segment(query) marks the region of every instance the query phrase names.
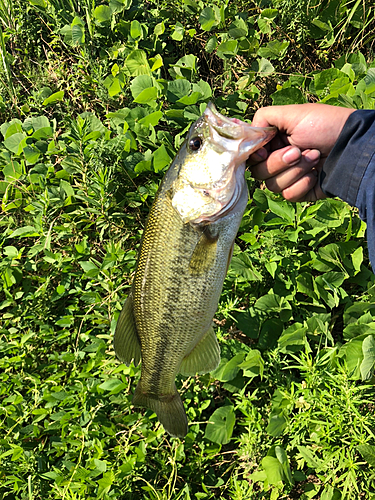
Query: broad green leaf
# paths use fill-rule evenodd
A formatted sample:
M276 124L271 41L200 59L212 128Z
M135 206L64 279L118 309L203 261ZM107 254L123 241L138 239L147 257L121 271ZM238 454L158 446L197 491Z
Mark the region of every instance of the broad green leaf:
M248 33L248 28L246 22L241 17L237 17L232 23L229 28L228 32L230 36L231 37L235 39L243 37L246 37Z
M99 385L99 388L106 391L109 391L117 393L118 392L124 388L124 384L118 379L109 379Z
M218 41L216 36L213 36L209 38L205 46L205 48L206 52L211 53L216 49L218 45Z
M187 96L190 93L191 85L189 81L185 79L178 79L168 83L167 90L167 98L169 102L174 103L183 97Z
M137 96L134 100L134 102L141 104L147 104L153 101L157 98L158 94L158 90L154 87L150 87L150 88L145 89L139 94Z
M282 89L271 94L273 105L279 105L298 104L302 104L306 102L306 99L302 93L298 88L292 87Z
M212 7L205 7L200 14L199 18L199 22L201 26L204 31L209 31L220 23L220 18L217 14L218 9L216 7L216 9Z
M152 77L147 75L140 75L133 79L133 80L130 86L130 89L134 100L138 98L144 91L152 90L153 89L152 93L156 98L157 90L154 86L154 81Z
M261 17L266 19L273 20L277 17L278 13L278 10L276 9L266 8L261 11Z
M18 119L13 119L9 122L5 122L0 126L0 130L4 137L4 139L6 139L12 135L18 133L22 133L24 128L22 122Z
M267 456L262 459L261 464L266 473L269 484L274 485L278 485L283 482L285 478L283 466L282 465L277 458L271 456Z
M125 61L124 69L129 76L149 75L151 74L151 70L148 62L146 53L140 49L136 49L130 53L127 57Z
M41 153L35 146L31 145L28 145L23 148L23 152L25 156L28 165L32 165L36 163L39 158Z
M3 169L3 173L7 181L11 181L14 180L19 179L24 172L22 167L18 162L14 161L12 162L7 164Z
M274 68L273 66L268 59L262 58L258 61L258 72L260 76L267 76L273 73L274 72Z
M362 380L367 380L371 378L374 374L375 362L375 339L373 335L368 335L363 341L362 346L363 356L363 360L361 364L360 369Z
M270 416L268 425L266 429L266 432L270 435L274 437L278 437L282 434L285 429L287 425L287 421L285 417L281 414L275 414Z
M177 22L175 26L174 32L172 33L171 38L176 41L182 41L184 36L185 30L184 26L181 23Z
M59 91L52 94L47 98L43 101L43 106L45 106L56 102L61 101L64 99L64 91Z
M265 46L261 46L258 51L258 55L264 58L269 59L279 59L283 58L287 50L289 45L289 41L281 41L275 40L270 42Z
M268 200L268 206L272 212L280 217L284 220L289 224L294 224L296 217L296 211L294 206L290 203L286 201L281 200L275 201L270 198Z
M149 114L138 120L138 123L143 125L146 126L151 125L154 127L158 124L160 120L163 116L163 112L161 111L156 111Z
M316 94L320 97L324 97L325 95L329 93L329 88L335 79L340 75L340 71L335 68L329 68L331 69L324 70L314 75L314 86Z
M368 94L375 92L375 68L369 68L365 77L364 81L366 85L366 88L365 93Z
M10 238L14 238L19 237L19 238L28 237L32 237L39 236L39 233L34 226L25 226L17 229L11 233L8 237Z
M237 52L238 43L237 40L228 40L226 41L221 43L217 48L217 55L221 58L226 59L224 58L229 58L235 56Z
M206 426L205 437L211 441L218 444L225 444L229 443L232 435L235 422L235 415L233 406L224 406L215 410L213 414L210 417L208 422Z
M71 34L72 36L72 42L74 46L79 46L84 45L85 41L85 34L84 27L80 24L76 24L72 26Z
M95 20L100 23L104 23L110 21L112 16L112 11L109 6L104 5L100 5L95 8L93 14Z
M212 373L214 377L222 382L227 382L234 379L240 370L240 366L245 356L244 352L237 354L231 359L224 364L221 364L218 369L217 369Z
M287 328L284 332L280 337L278 341L280 351L284 353L288 353L289 352L294 353L299 351L306 346L306 337L307 327L295 328L292 324L292 327Z
M364 444L363 445L359 445L358 444L357 449L365 460L372 466L375 467L375 445Z
M141 25L138 20L133 20L131 23L130 30L130 34L133 39L134 39L138 38L142 36L142 29Z
M153 154L153 168L155 172L158 172L162 170L171 163L171 159L163 143Z
M352 253L351 257L355 271L358 272L360 271L362 262L363 262L363 248L364 247L360 246Z
M154 34L157 36L159 36L163 34L165 30L165 25L163 20L162 22L157 24L154 29Z
M262 276L254 267L250 259L249 255L245 253L242 253L232 258L229 269L229 274L242 281L262 281Z
M345 344L340 350L340 357L344 355L348 372L351 378L352 379L357 380L361 379L360 367L363 360L362 340L351 340Z
M264 365L264 361L260 352L256 349L252 349L245 359L242 363L238 365L243 371L244 376L248 378L252 378L258 376L263 377Z
M15 133L7 138L4 142L5 147L9 150L18 155L20 155L22 151L25 144L26 135L23 133Z

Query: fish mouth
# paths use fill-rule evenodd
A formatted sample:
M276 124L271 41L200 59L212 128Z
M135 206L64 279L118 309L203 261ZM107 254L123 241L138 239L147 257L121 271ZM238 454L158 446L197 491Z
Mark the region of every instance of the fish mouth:
M209 102L202 116L210 129L211 135L218 135L225 140L228 139L239 148L235 151L241 159L241 162L246 160L253 152L267 143L276 135L277 127L253 127L252 125L237 118L230 118L219 113L213 103ZM227 140L224 144L227 146Z
M247 123L235 118L230 118L223 115L218 112L212 102L209 102L206 109L203 114L203 117L210 129L211 137L219 135L221 139L220 141L224 148L235 153L235 158L228 167L227 171L223 177L217 181L208 189L201 189L215 200L219 209L212 214L208 215L203 215L193 222L195 223L204 222L214 222L230 211L234 209L241 196L245 182L244 174L245 170L245 162L252 153L270 141L275 135L277 131L277 127L254 127Z
M276 127L253 127L249 124L236 118L229 118L219 113L210 101L200 119L193 125L189 133L189 138L200 138L203 143L202 151L206 158L206 165L211 157L211 167L206 167L207 174L197 179L195 175L196 169L192 169L189 174L182 176L175 186L172 204L180 215L184 223L198 224L203 223L208 224L216 221L234 209L241 198L245 187L245 162L251 154L272 139L276 133Z

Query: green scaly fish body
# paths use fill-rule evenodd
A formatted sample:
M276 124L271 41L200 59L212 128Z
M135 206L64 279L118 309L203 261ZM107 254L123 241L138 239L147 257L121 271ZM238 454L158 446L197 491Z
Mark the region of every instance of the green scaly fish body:
M244 177L245 161L240 158L225 178L226 166L217 164L217 168L222 169L217 178L210 172L202 173L207 155L214 161L217 156L222 157L226 150L219 146L218 152L207 151L203 159L196 150L189 150L189 146L198 136L209 148L212 132L206 122L214 120L219 132L223 120L235 126L235 130L243 124L238 120L231 121L218 113L211 105L201 119L191 128L188 139L181 149L164 178L150 212L142 240L133 286L119 318L114 339L115 351L119 358L128 363L133 359L136 364L142 359L141 377L133 398L133 405L146 407L155 411L160 421L171 435L183 437L187 432L187 420L183 404L175 386L176 374L192 375L209 372L216 368L220 360L220 349L212 327L212 323L231 256L233 245L248 199L247 189ZM274 132L270 129L256 129L244 124L255 133L257 149L273 136ZM226 129L224 139L220 136L216 141L228 141ZM200 177L199 183L194 184L195 177Z

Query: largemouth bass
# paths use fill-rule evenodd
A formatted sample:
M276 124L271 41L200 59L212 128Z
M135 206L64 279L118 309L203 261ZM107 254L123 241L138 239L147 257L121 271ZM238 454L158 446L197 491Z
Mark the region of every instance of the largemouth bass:
M191 127L185 141L164 178L152 205L143 236L133 285L118 320L114 338L114 348L119 359L128 364L133 360L136 365L142 359L141 377L134 394L133 405L152 409L169 434L180 437L187 435L187 418L181 398L176 389L175 378L178 373L188 376L213 371L220 362L220 350L212 324L231 257L235 238L248 200L248 194L244 175L246 159L275 135L275 128L255 128L237 119L222 116L210 102L203 114Z

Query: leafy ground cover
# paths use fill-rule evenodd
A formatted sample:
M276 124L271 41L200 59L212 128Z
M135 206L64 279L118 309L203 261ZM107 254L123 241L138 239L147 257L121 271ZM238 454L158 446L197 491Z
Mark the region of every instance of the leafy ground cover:
M249 120L258 106L319 101L336 105L375 109L374 8L372 2L274 0L267 3L235 2L104 0L0 0L0 186L1 202L0 225L0 497L6 499L261 499L375 499L375 411L374 400L375 338L375 280L368 263L364 226L354 210L335 198L312 204L291 204L263 189L248 175L250 197L215 320L222 350L222 363L213 374L177 380L191 424L185 441L168 438L152 413L131 407L132 392L139 376L139 367L120 365L112 349L112 333L132 278L143 225L160 180L182 142L186 130L211 99L226 114Z

